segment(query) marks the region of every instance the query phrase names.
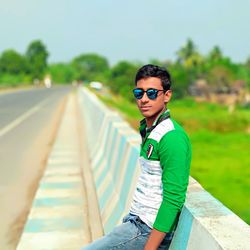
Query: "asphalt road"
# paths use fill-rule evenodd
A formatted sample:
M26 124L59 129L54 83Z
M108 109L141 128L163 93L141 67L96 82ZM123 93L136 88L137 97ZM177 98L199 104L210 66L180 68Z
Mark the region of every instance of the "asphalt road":
M42 176L45 164L55 136L67 95L71 91L71 87L56 87L49 89L35 89L18 91L4 94L0 94L0 223L0 249L9 250L14 250L19 238L36 189L40 178Z

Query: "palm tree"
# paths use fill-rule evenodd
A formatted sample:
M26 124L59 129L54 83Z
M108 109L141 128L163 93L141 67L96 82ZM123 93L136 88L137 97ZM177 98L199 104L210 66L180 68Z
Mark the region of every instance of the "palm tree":
M196 46L190 38L189 38L184 46L178 51L177 52L178 59L177 59L179 63L184 63L186 61L196 53L197 53L197 49Z
M213 61L217 61L223 58L223 55L221 50L218 46L214 46L212 50L211 51L208 56L209 60Z

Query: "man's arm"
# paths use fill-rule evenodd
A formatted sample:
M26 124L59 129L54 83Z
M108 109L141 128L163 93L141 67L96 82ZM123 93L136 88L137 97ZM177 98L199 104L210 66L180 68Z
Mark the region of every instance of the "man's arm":
M151 233L146 244L144 248L144 250L157 250L163 239L165 238L166 234L165 232L161 232L155 229L152 229Z
M145 246L145 249L151 249L149 250L157 249L160 244L166 235L166 232L172 232L178 219L178 216L183 205L185 200L185 196L188 183L189 171L191 154L190 152L191 148L190 148L188 139L183 134L178 131L172 131L162 138L159 145L160 162L163 170L162 176L163 192L163 200L158 212L154 225L154 229L153 229Z

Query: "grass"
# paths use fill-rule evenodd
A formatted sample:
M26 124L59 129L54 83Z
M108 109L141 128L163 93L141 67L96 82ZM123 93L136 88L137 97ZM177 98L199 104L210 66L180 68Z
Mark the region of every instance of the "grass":
M200 182L202 186L238 215L250 225L250 201L249 197L250 185L249 181L250 179L250 159L248 150L249 148L250 136L244 133L238 132L221 134L217 132L203 130L205 131L194 132L189 135L193 146L193 157L192 161L191 174L196 180Z
M208 103L198 103L191 99L183 99L170 102L168 107L171 111L171 116L185 128L189 135L192 143L193 153L193 157L191 167L191 174L204 188L250 225L250 158L249 154L250 150L250 110L244 109L238 107L233 113L229 113L226 107ZM121 114L136 130L142 117L135 104L132 103L120 96L103 96L98 94L100 99L111 108L120 111Z

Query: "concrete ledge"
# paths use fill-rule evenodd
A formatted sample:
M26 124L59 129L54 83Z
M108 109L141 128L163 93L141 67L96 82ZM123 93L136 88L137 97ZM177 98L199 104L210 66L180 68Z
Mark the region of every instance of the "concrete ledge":
M84 88L79 91L79 100L87 129L89 147L90 151L92 171L96 187L103 226L105 233L111 231L114 226L120 223L122 218L129 210L131 200L139 172L138 162L140 139L139 135L124 121L120 118L118 114L109 110L98 100L96 96L87 89ZM203 189L199 183L191 177L190 178L186 202L181 213L178 226L173 240L170 249L182 250L187 249L197 250L226 249L239 250L250 249L250 227L236 215L211 195Z
M249 237L250 235L250 229L248 225L209 193L205 191L197 181L190 177L186 203L182 211L175 236L171 245L171 249L202 249L206 250L213 249L249 249L250 245Z

